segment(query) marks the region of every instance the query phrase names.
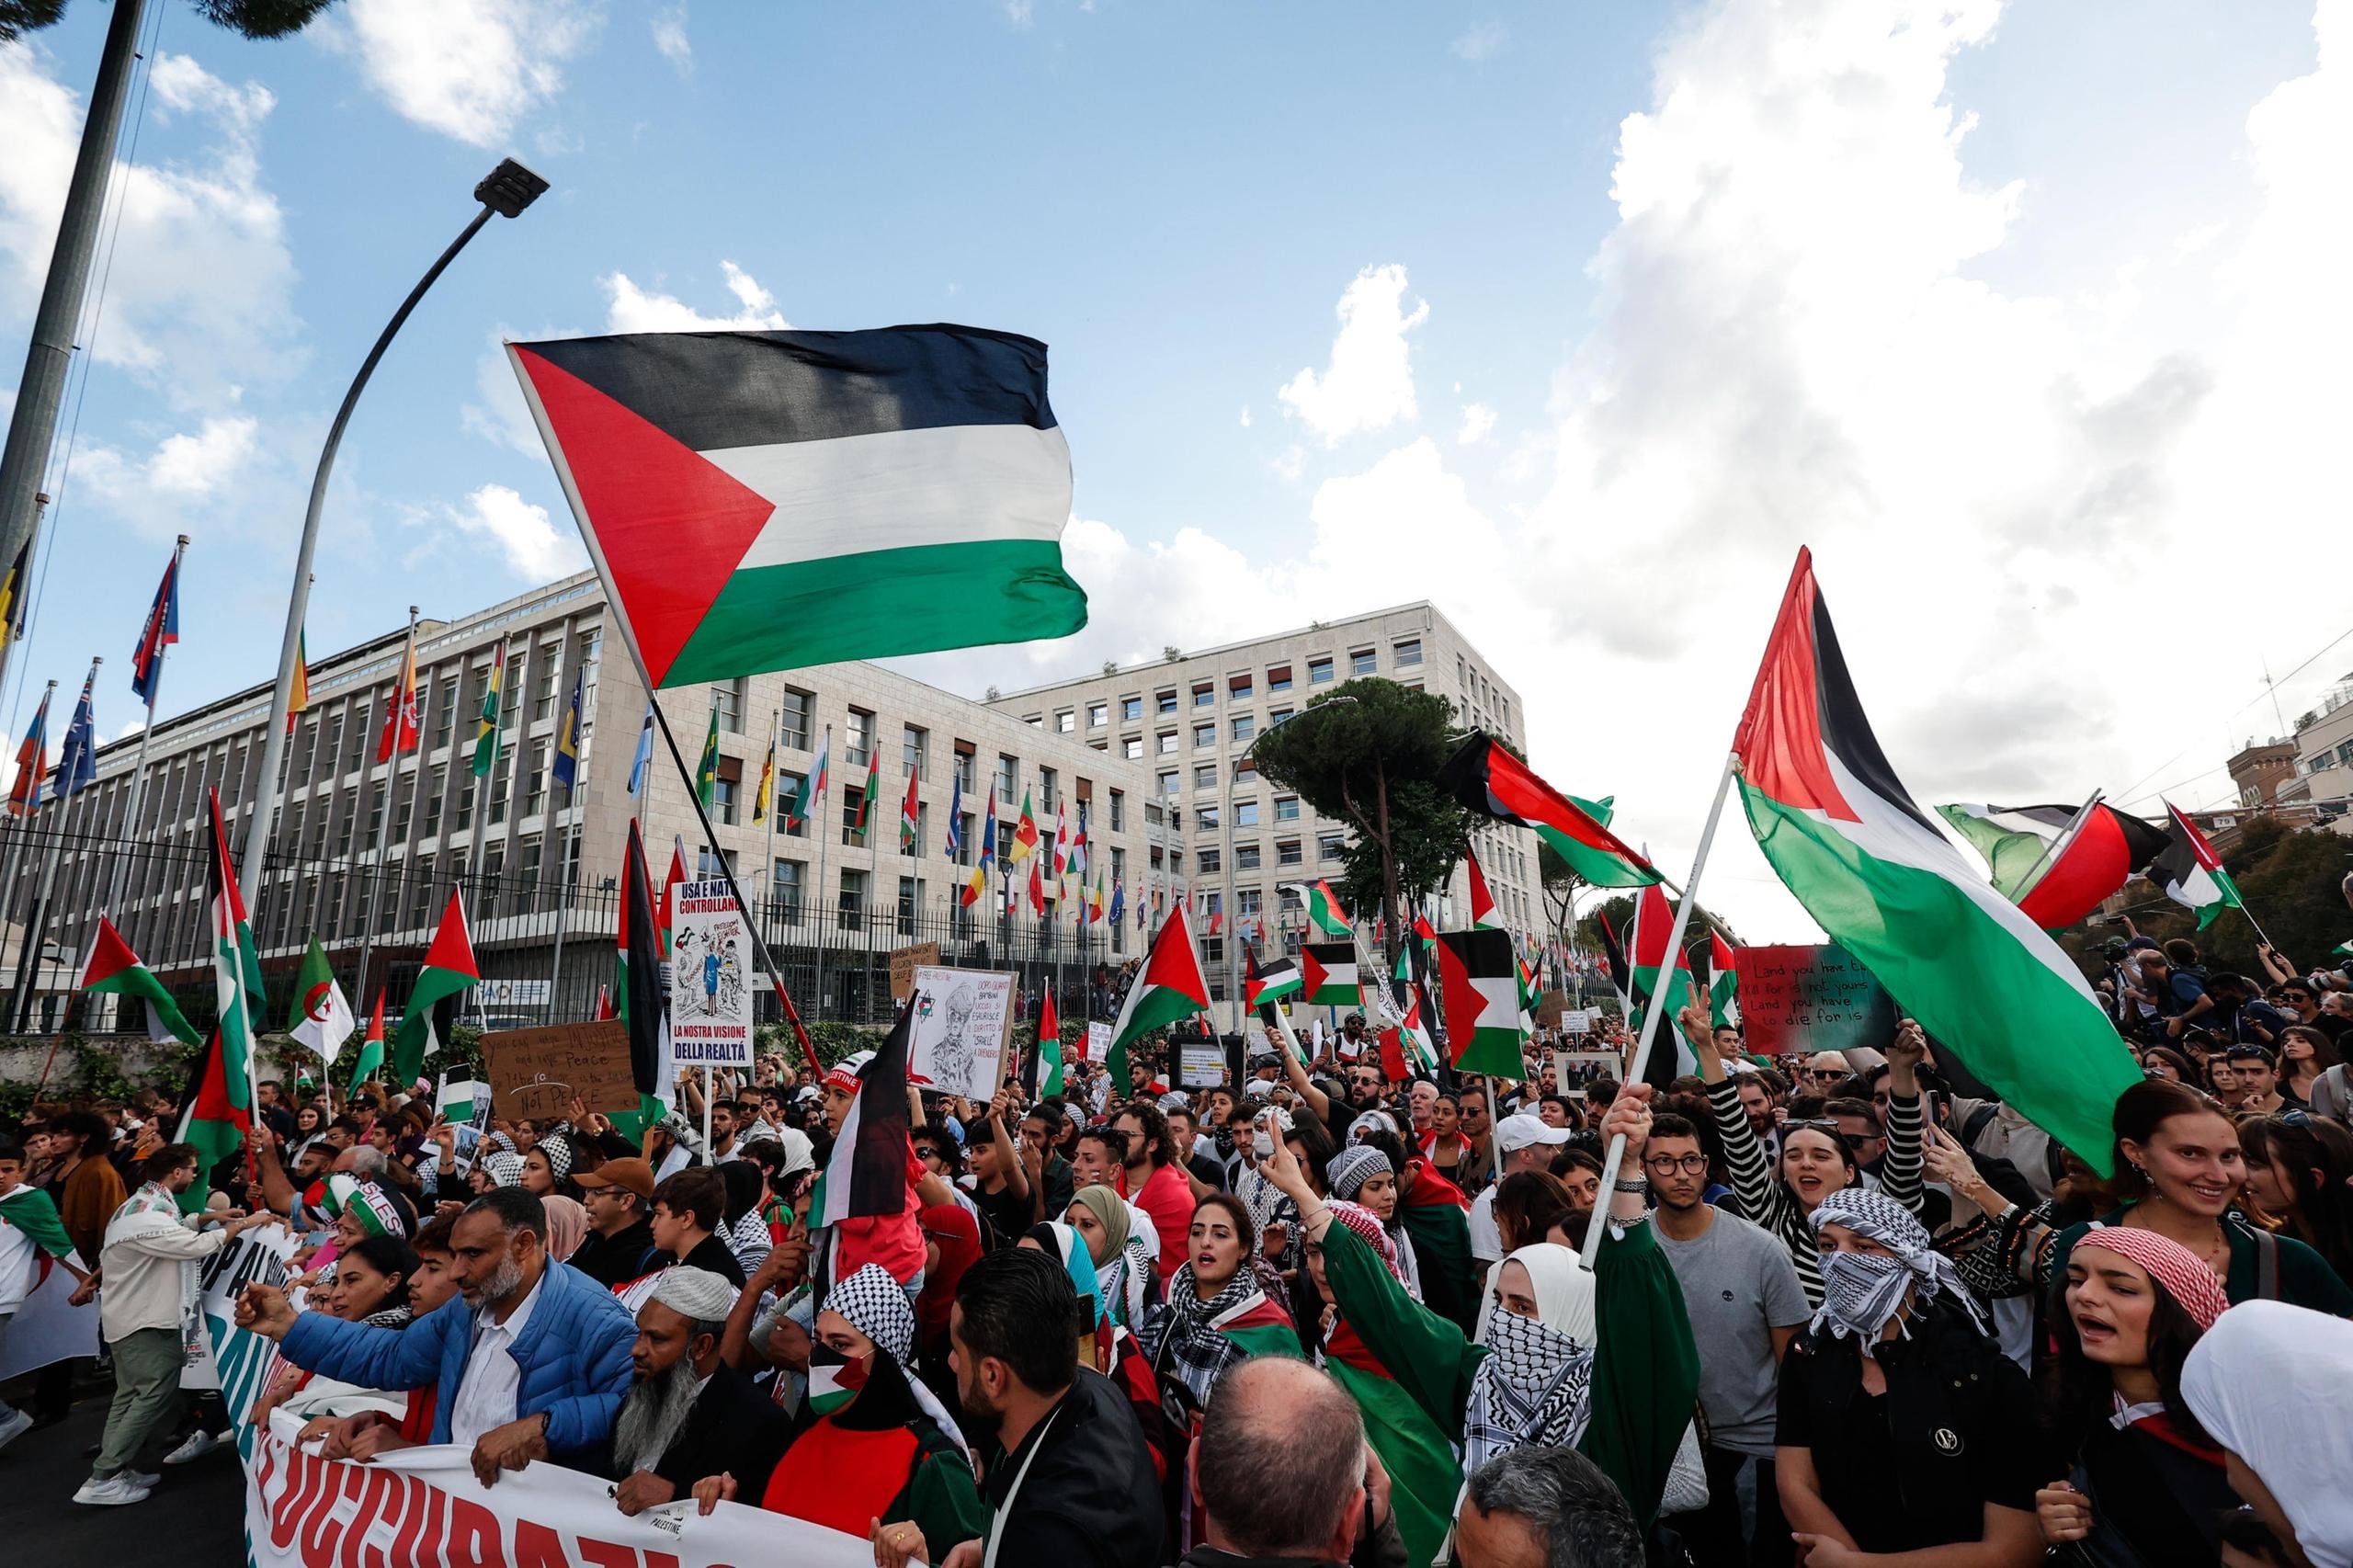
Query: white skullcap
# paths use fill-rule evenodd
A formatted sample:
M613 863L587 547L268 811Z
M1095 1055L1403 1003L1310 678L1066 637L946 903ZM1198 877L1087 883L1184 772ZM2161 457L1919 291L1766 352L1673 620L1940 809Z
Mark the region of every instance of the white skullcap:
M710 1270L678 1265L662 1272L648 1298L692 1321L722 1321L730 1315L738 1300L739 1290L723 1277Z

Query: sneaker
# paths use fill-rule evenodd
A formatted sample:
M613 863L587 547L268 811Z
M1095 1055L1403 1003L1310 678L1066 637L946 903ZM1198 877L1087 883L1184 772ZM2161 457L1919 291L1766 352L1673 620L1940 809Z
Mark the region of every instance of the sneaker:
M130 1485L128 1472L101 1480L94 1477L85 1483L74 1496L73 1501L78 1504L106 1506L129 1505L144 1501L149 1494L147 1489Z
M231 1439L227 1432L210 1433L199 1428L163 1457L163 1463L168 1466L177 1466L192 1462L230 1443Z
M34 1418L21 1410L14 1410L5 1421L0 1421L0 1448L5 1446L33 1427Z
M157 1474L126 1470L119 1474L132 1489L144 1493L151 1490L160 1483L161 1476Z

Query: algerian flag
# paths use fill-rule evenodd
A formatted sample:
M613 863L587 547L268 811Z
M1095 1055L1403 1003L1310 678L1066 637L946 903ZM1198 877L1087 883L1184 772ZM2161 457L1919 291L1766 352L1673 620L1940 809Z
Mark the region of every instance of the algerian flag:
M1312 884L1302 883L1281 884L1283 891L1295 892L1302 900L1309 922L1324 934L1339 937L1352 937L1353 928L1328 882L1320 880Z
M1123 1099L1133 1091L1127 1046L1153 1031L1208 1007L1208 991L1198 959L1183 900L1176 900L1156 937L1143 970L1131 985L1116 1021L1107 1060L1113 1096Z
M291 1037L319 1053L324 1065L331 1065L342 1044L357 1028L355 1017L335 979L322 944L314 933L296 985L293 1012L288 1026Z
M140 997L143 1001L149 1040L160 1043L173 1039L188 1045L201 1044L203 1037L188 1023L172 995L138 958L110 922L101 915L83 976L83 990Z
M2212 846L2188 817L2168 803L2168 845L2147 868L2150 879L2163 888L2168 897L2198 913L2198 929L2202 932L2227 908L2245 908L2239 892Z
M392 1050L393 1074L402 1085L415 1085L422 1075L427 1058L446 1043L454 1016L454 997L481 980L480 971L471 942L461 894L453 892L408 999Z

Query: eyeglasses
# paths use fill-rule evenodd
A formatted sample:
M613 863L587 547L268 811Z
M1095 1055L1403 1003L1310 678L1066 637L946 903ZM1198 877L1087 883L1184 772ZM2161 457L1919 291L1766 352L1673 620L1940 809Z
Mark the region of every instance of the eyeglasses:
M1708 1162L1705 1155L1697 1152L1678 1156L1646 1156L1643 1163L1647 1169L1665 1175L1677 1170L1696 1174L1706 1170Z

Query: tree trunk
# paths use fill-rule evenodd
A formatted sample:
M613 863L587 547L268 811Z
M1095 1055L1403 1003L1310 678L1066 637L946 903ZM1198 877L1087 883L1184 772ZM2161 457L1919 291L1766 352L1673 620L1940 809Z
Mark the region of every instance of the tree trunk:
M1382 869L1382 915L1390 934L1391 945L1382 954L1384 972L1393 968L1395 943L1401 936L1398 876L1392 846L1385 769L1376 758L1378 839Z

